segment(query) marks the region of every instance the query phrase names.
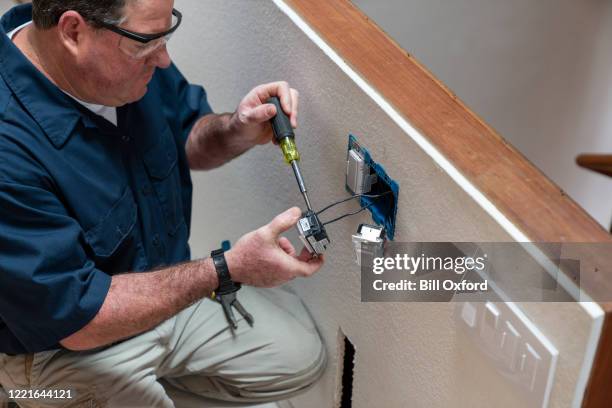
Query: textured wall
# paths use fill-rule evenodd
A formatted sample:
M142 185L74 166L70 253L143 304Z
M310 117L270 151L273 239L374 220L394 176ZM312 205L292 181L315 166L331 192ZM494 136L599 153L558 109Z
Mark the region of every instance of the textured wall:
M206 85L213 108L219 111L232 111L242 95L259 83L279 79L287 79L301 91L300 127L297 132L303 159L303 172L312 192L312 201L319 207L333 199L344 197L344 161L348 132L355 133L400 184L400 202L397 224L397 240L509 240L508 236L359 89L268 0L177 0L177 6L186 14L185 24L173 40L171 50L178 65L191 80ZM350 237L360 222L369 221L364 215L330 226L329 232L334 242L325 267L316 277L295 282L292 287L302 295L315 317L333 356L339 327L351 338L357 350L354 398L356 407L382 406L387 407L486 407L493 401L500 407L520 407L522 402L457 329L451 317L453 305L422 303L367 304L360 302L359 269L353 264ZM192 247L194 256L203 256L223 238L237 239L241 234L266 222L276 214L292 205L302 205L290 169L285 166L276 146L259 147L218 170L194 174L195 192ZM527 304L523 309L562 352L550 406L565 407L571 405L579 369L582 363L591 321L582 308L575 304ZM327 375L313 390L293 401L297 407L331 407L336 387L335 362L333 357Z
M610 112L612 73L609 68L612 62L612 3L600 0L544 0L535 2L528 0L354 0L355 4L373 19L403 47L418 59L475 111L540 168L606 228L610 226L612 210L612 181L608 178L579 168L573 163L577 154L585 152L612 153L612 121Z
M3 13L12 7L15 3L11 0L0 0L0 13Z

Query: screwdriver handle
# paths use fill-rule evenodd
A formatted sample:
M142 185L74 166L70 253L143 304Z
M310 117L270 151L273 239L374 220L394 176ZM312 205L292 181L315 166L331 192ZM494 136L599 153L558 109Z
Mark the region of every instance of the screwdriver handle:
M279 143L284 139L288 137L294 139L295 135L289 118L285 113L282 108L280 101L278 97L272 97L268 99L267 103L275 105L277 113L270 121L271 123L275 139Z

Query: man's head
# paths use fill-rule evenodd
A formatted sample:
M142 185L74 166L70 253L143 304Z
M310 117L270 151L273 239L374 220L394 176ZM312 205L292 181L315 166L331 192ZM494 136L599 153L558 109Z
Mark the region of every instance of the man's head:
M55 53L51 56L62 68L52 67L52 72L63 75L62 81L68 82L74 96L89 102L113 106L120 106L143 98L156 67L165 68L170 65L170 59L165 46L166 36L150 40L156 34L165 33L178 23L178 13L173 13L173 0L33 0L33 21L43 41L50 47L45 51Z

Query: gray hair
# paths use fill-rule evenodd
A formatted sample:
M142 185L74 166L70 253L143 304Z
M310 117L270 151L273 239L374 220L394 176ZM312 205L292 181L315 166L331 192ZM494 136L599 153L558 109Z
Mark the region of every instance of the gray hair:
M87 21L97 28L101 27L100 23L114 24L118 24L124 20L123 15L123 9L127 1L132 0L32 0L32 19L37 28L42 29L48 29L57 25L62 15L67 11L72 10L77 12Z

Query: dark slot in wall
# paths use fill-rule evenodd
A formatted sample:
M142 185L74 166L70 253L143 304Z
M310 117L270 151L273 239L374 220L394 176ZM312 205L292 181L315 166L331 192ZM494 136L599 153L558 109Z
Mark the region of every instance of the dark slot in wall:
M352 408L353 379L355 360L355 348L349 339L345 335L344 338L343 368L342 375L342 391L340 408Z

